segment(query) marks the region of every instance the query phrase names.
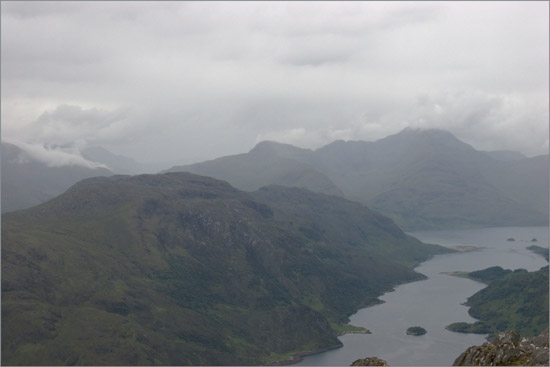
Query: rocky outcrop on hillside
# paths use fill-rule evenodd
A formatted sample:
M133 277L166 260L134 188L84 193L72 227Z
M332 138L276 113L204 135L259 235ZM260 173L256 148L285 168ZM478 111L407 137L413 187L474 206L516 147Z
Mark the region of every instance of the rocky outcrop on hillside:
M385 360L377 358L378 357L367 357L367 358L355 360L351 365L352 366L387 366L387 362Z
M530 338L522 338L514 331L509 331L498 334L493 342L487 342L480 346L473 346L469 348L456 359L453 366L492 366L505 365L510 366L517 365L526 366L549 365L549 339L548 329L547 329L538 336Z

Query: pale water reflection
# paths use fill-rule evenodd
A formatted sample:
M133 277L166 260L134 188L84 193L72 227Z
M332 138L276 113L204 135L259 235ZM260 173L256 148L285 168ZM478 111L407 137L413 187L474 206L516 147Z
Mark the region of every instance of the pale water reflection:
M472 345L481 344L485 341L484 335L454 333L443 328L450 323L463 321L470 322L476 321L468 315L466 306L460 305L469 297L486 285L480 283L443 274L441 272L478 270L497 265L510 269L524 268L530 271L537 270L548 264L544 258L525 248L532 244L530 239L537 238L536 246L549 247L549 227L503 227L468 230L430 231L410 233L424 242L440 244L448 247L459 246L471 246L484 247L478 251L439 255L417 267L416 271L425 274L429 279L399 286L395 290L380 297L385 303L360 310L350 317L351 324L368 328L373 334L351 334L340 337L344 347L304 358L299 365L348 366L358 358L377 357L387 360L390 366L442 366L451 365L456 357L468 347ZM420 336L409 336L404 333L409 326L421 326L427 330L427 334ZM506 240L511 237L515 238L514 243Z

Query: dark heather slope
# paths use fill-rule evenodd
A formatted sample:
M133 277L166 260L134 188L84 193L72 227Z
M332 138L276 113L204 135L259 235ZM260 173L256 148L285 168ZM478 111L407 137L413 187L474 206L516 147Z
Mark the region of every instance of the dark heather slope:
M100 365L255 365L288 358L293 353L327 348L339 345L334 328L359 307L376 302L376 297L396 284L422 278L411 270L414 263L446 250L437 246L426 245L406 235L389 220L356 203L299 189L272 187L250 194L239 191L224 182L187 173L169 173L161 175L117 176L82 181L57 198L31 209L2 215L2 355L4 364L41 365L77 364Z
M109 175L113 173L106 168L98 168L94 169L75 165L56 167L50 167L43 163L34 159L17 146L9 143L1 142L1 175L2 185L1 199L2 213L31 207L44 202L62 193L75 183L88 177Z

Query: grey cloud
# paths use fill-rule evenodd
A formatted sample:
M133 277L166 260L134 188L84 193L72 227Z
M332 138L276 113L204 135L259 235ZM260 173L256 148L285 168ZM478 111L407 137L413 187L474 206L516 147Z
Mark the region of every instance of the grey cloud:
M12 16L22 18L33 18L56 15L57 16L61 14L65 15L73 13L77 13L82 10L82 6L73 2L58 2L36 1L26 1L24 2L10 2L2 3L2 12L3 12Z
M87 160L81 156L80 149L78 149L83 147L67 146L51 146L47 144L35 143L26 143L28 142L14 140L10 142L18 146L32 159L43 163L50 167L75 166L80 166L88 168L108 168L103 164ZM21 163L27 162L29 161L27 157L18 157Z
M548 150L548 113L543 104L536 103L517 94L503 94L493 95L477 91L440 92L435 95L425 95L420 98L411 125L419 127L436 127L450 130L479 149L492 150L504 149L519 150L528 155L536 155Z
M110 147L117 153L133 155L140 160L180 159L186 163L249 150L260 137L278 137L311 145L328 143L333 138L374 140L413 124L446 128L478 144L504 149L515 148L530 154L546 152L549 146L538 138L548 132L548 3L503 3L297 2L224 3L216 2L29 2L22 5L2 2L2 136L29 142L67 142L80 140ZM417 98L426 94L426 105L418 105ZM52 126L64 126L57 137ZM66 109L63 105L79 106L80 110Z
M351 41L347 39L343 39L340 37L329 36L325 37L317 37L310 39L305 39L298 45L294 45L293 49L289 50L285 55L281 57L281 61L286 62L292 65L303 66L319 66L324 64L339 63L346 63L352 60L354 56L360 48L360 43Z
M129 125L122 129L118 126L127 118L128 111L122 110L103 110L96 108L85 109L80 106L68 105L61 105L52 110L45 111L35 120L25 125L12 124L3 130L3 137L8 140L14 140L26 142L34 145L54 147L58 146L73 147L79 144L100 140L104 141L117 140L123 140L123 135L127 134Z

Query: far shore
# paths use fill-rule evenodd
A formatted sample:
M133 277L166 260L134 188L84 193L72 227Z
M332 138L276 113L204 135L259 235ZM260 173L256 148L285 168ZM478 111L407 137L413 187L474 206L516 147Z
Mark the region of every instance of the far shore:
M452 248L457 250L461 252L467 252L480 251L484 249L485 249L485 247L469 246L464 245L461 245L457 246L453 246Z
M341 343L332 347L324 348L319 350L299 352L292 355L290 359L283 360L272 362L265 366L281 366L292 365L298 363L302 361L304 357L321 353L342 347L344 345Z
M335 346L313 351L306 351L293 354L290 359L282 360L269 363L267 366L277 366L292 365L298 363L302 361L304 357L321 353L325 352L330 350L337 349L343 346L343 344L335 345ZM350 331L344 332L337 335L338 337L343 335L350 334L373 334L369 329L363 328L365 330Z
M363 330L348 331L337 334L338 337L343 335L350 334L372 334L372 333L369 329L363 328L362 328Z

